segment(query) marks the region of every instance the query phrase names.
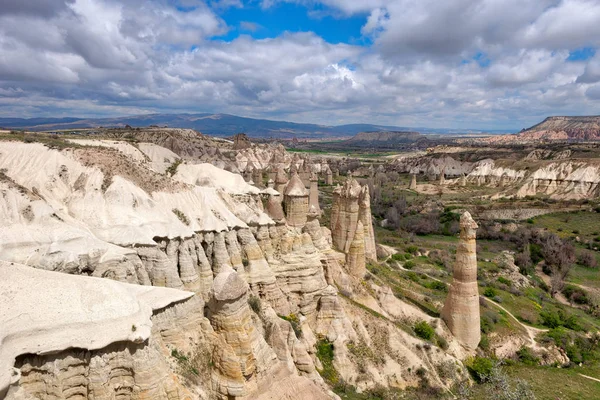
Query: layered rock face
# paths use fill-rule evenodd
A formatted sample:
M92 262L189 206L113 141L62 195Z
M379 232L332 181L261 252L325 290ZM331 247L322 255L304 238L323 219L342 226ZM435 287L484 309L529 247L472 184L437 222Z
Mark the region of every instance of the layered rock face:
M480 320L479 297L477 281L476 234L477 224L472 218L469 212L465 212L460 219L460 239L457 250L455 263L453 269L453 279L441 314L448 327L457 340L467 348L472 350L476 349L481 339L480 326Z
M304 184L296 172L294 174L287 185L284 192L284 201L286 217L288 225L295 227L302 227L306 224L307 216L309 209L309 194L306 190Z
M355 179L350 178L341 186L336 187L333 193L333 201L331 215L331 227L333 246L347 255L348 265L349 270L364 274L364 260L376 260L376 253L370 206L368 186L361 187ZM358 264L354 264L359 260Z

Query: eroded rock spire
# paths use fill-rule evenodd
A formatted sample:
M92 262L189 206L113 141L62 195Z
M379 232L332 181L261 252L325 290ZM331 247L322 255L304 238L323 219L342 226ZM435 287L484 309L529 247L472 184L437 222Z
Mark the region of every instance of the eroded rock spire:
M466 347L472 350L476 349L481 339L480 328L480 320L479 297L477 281L476 236L476 230L478 226L471 216L469 212L465 212L460 219L460 239L457 250L456 259L453 270L453 280L450 286L448 295L441 313L442 317L457 340Z

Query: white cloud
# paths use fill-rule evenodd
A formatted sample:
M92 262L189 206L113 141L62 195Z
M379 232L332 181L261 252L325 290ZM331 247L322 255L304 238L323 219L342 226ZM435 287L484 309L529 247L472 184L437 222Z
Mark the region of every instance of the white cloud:
M227 32L230 28L218 14L218 9L243 6L238 0L204 1L84 0L29 3L10 1L0 9L0 116L128 114L155 111L207 111L325 123L373 122L409 126L524 127L549 114L597 113L600 97L600 56L574 63L566 61L570 51L580 47L600 45L598 2L578 0L456 0L448 3L434 0L321 0L341 15L362 15L366 19L361 32L375 42L369 47L330 43L313 33L286 33L276 38L257 40L245 34L230 42L208 39ZM240 28L252 33L257 22L247 20ZM314 4L312 0L289 0L302 4ZM473 59L479 53L490 65ZM264 1L265 8L281 0Z

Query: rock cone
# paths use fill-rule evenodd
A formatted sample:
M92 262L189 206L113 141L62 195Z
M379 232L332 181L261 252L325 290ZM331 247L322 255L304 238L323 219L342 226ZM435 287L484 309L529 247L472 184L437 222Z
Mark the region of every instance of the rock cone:
M448 295L441 313L444 320L455 337L466 347L472 350L476 349L480 341L480 319L479 298L477 282L476 237L477 224L472 218L469 212L465 212L460 219L460 239L456 255L456 259L453 271L453 280L450 286Z

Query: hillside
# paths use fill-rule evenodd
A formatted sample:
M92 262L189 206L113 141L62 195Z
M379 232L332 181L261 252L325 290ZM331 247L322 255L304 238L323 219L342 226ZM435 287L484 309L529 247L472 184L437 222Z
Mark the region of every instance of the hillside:
M424 138L424 136L417 132L403 131L380 131L376 132L361 132L347 141L356 144L374 144L372 145L384 144L389 145L399 143L403 144L408 143L412 143Z
M543 121L521 132L519 136L527 136L545 134L549 134L551 138L554 136L558 139L566 138L570 139L591 140L600 138L600 116L554 116L547 118Z

